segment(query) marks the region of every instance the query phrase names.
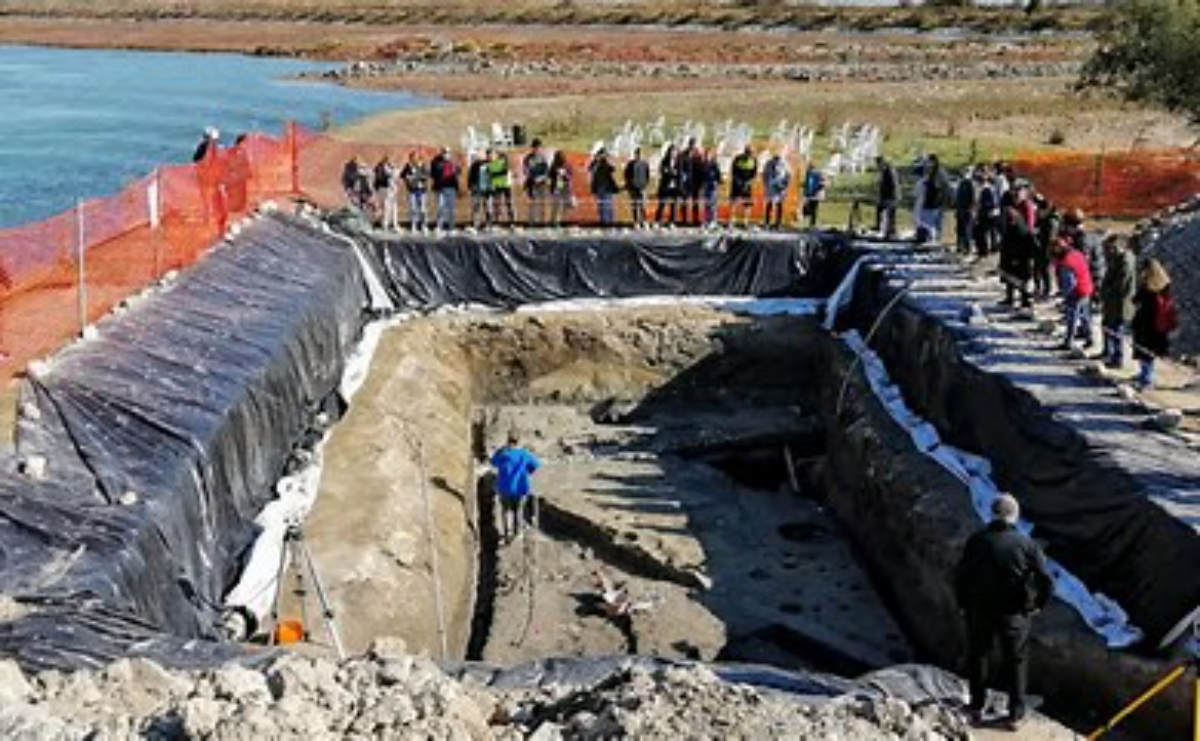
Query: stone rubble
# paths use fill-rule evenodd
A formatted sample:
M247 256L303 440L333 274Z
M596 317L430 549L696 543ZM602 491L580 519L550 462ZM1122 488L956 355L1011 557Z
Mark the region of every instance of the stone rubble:
M1172 343L1172 354L1195 358L1200 356L1200 193L1189 200L1170 208L1139 224L1135 230L1142 256L1158 258L1172 276L1172 294L1179 308L1180 327Z
M932 703L916 709L898 700L849 695L833 699L817 700L725 682L705 667L637 663L618 667L583 687L550 683L517 689L488 687L471 678L453 679L429 659L405 654L403 647L380 643L367 654L341 663L293 654L280 655L259 668L229 665L213 670L183 672L164 669L143 659L121 660L103 669L27 676L12 661L0 661L0 738L16 741L66 741L135 739L233 741L274 738L335 739L557 740L564 739L752 739L914 741L966 740L966 728L955 714Z

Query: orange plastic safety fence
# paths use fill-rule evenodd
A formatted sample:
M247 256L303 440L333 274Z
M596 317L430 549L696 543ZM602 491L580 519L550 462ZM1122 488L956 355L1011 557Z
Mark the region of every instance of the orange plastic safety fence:
M1092 153L1085 152L1024 154L1014 160L1013 165L1018 175L1029 179L1054 202L1063 206L1080 208L1092 215L1114 217L1143 217L1200 194L1200 153L1193 150L1139 150L1126 152Z
M296 136L292 126L279 138L252 134L232 147L213 149L201 163L163 167L133 183L114 196L81 202L76 208L38 223L0 230L0 384L5 383L34 359L53 351L127 297L171 271L193 264L223 233L228 223L267 199L291 195L297 191Z

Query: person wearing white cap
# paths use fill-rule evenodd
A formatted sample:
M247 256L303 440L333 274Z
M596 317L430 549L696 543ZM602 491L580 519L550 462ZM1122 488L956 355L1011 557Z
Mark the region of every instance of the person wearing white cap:
M1006 725L1015 732L1027 713L1025 696L1028 644L1033 616L1048 602L1053 586L1041 548L1016 528L1021 513L1017 500L1009 494L1001 494L992 502L992 520L968 539L955 574L955 593L966 622L968 678L970 689L969 711L973 724L982 724L985 718L989 656L995 646L999 648L998 674L1008 695Z
M211 149L213 149L219 144L220 132L214 127L209 126L205 128L201 139L193 155L193 162L197 163L205 159L208 155Z

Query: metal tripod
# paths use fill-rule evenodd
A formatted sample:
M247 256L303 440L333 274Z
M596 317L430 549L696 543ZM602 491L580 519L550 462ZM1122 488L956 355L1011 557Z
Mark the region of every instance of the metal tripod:
M307 584L311 583L318 599L323 620L339 660L345 658L345 651L338 629L334 612L316 568L301 525L297 523L290 523L285 532L281 553L276 582L278 586L272 608L269 640L271 645L275 645L277 629L279 624L279 611L283 588L284 577L289 563L294 565L297 588L295 592L299 599L306 641L308 637L306 613Z

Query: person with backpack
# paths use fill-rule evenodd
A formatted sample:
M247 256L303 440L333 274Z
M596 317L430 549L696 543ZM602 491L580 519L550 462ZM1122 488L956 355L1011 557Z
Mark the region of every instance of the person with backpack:
M807 167L803 186L802 215L808 218L808 228L813 228L817 225L820 204L826 199L826 178L816 162L812 160Z
M705 228L710 229L714 228L718 225L719 211L718 205L720 188L723 180L722 172L716 151L710 148L706 153L703 180L703 189L705 224Z
M1037 206L1036 243L1034 257L1034 295L1040 299L1048 299L1052 291L1051 269L1051 248L1060 236L1061 219L1054 204L1041 193L1035 193L1034 198Z
M506 217L505 222L507 226L511 228L515 221L515 215L512 194L512 178L509 159L506 153L502 151L496 151L487 164L487 170L490 180L490 193L491 213L494 224L500 222L502 209Z
M574 205L574 197L572 188L573 178L573 171L562 149L554 153L550 166L548 175L551 195L551 220L554 228L561 228L564 216Z
M444 233L453 233L456 223L456 203L460 191L459 176L459 166L448 147L443 147L430 163L432 186L437 198L436 229Z
M731 165L730 182L730 227L735 226L739 211L743 217L743 225L748 227L753 205L753 184L758 172L758 162L751 145L747 144L743 151L734 158Z
M1074 353L1078 352L1074 343L1077 338L1082 338L1085 351L1093 345L1091 325L1091 304L1094 288L1090 270L1086 258L1070 239L1060 238L1055 246L1054 255L1057 271L1059 288L1062 295L1065 325L1065 337L1059 348Z
M429 183L429 169L419 151L415 150L410 154L407 162L399 175L405 184L409 195L410 215L410 227L414 233L426 230L426 195Z
M1137 287L1136 271L1134 258L1125 241L1119 235L1108 235L1103 242L1107 269L1100 284L1101 320L1103 352L1101 356L1106 367L1118 370L1124 366L1124 340L1135 312L1134 300Z
M627 162L624 168L623 177L625 189L630 198L632 223L635 228L640 229L647 227L646 204L646 194L650 181L650 166L642 157L642 151L639 147L634 150L632 159Z
M1142 270L1135 300L1135 313L1132 321L1133 349L1134 358L1139 362L1139 373L1135 382L1140 389L1154 388L1156 359L1169 355L1170 336L1179 326L1178 310L1170 290L1171 279L1165 267L1156 259L1149 259Z
M471 221L473 229L482 229L490 227L492 221L491 210L491 178L489 166L493 155L493 150L489 147L483 156L474 156L468 168L468 188L471 199Z
M879 175L878 193L876 204L876 219L875 228L876 232L881 233L885 239L895 239L898 233L896 217L897 209L901 196L899 176L894 166L889 163L881 154L876 159L876 165Z
M991 507L992 520L967 540L955 572L954 592L965 619L969 692L968 711L972 725L981 726L985 719L989 659L994 649L999 648L999 676L1008 695L1006 723L1011 731L1017 730L1027 714L1026 693L1029 640L1033 619L1047 604L1053 591L1053 583L1041 547L1017 528L1021 512L1017 500L1007 493L994 498Z
M986 173L978 190L977 199L977 210L974 227L975 231L975 244L977 256L982 259L990 255L996 249L999 242L999 238L1001 215L1000 198L994 175ZM1048 253L1052 246L1051 242L1046 248Z
M774 153L763 168L762 177L766 203L763 223L763 227L769 229L780 229L782 221L784 204L790 184L791 173L787 163L778 153Z
M546 208L550 193L549 172L549 163L542 149L542 143L540 138L533 138L530 150L526 155L522 163L524 188L529 204L529 226L535 226L544 224L546 217Z
M391 161L389 156L385 155L375 166L374 175L374 188L379 199L383 217L382 226L384 230L396 232L400 231L399 220L399 207L398 200L400 179L398 170Z
M672 224L676 221L678 200L681 192L679 165L675 146L671 143L662 156L659 167L659 178L657 192L658 203L656 208L655 221L661 225L665 214L669 212L668 223Z
M616 168L604 147L598 150L589 166L591 192L596 199L598 216L601 226L612 226L615 220L614 203L614 197L618 190L615 175Z

